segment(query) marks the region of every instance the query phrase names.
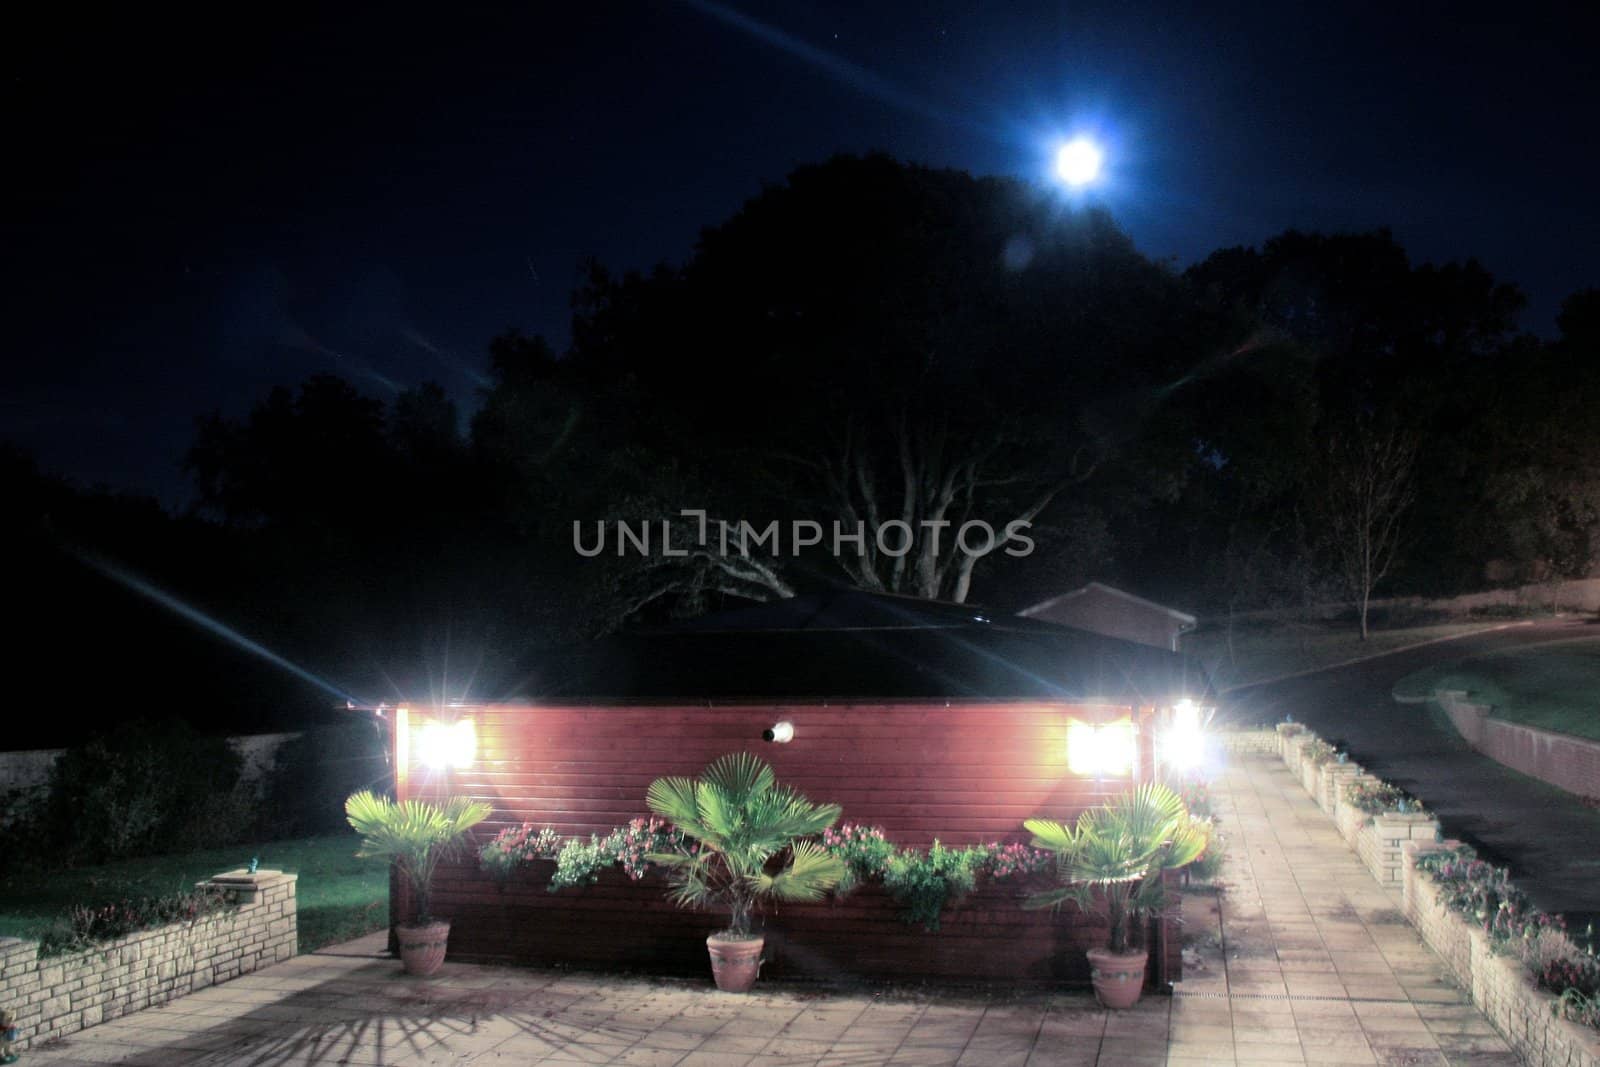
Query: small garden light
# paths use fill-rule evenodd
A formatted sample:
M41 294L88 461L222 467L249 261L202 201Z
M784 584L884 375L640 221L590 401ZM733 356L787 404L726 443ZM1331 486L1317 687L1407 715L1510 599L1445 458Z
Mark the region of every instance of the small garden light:
M429 722L422 725L418 733L417 750L422 764L434 769L456 768L461 769L471 766L476 754L476 734L473 722L469 719L461 719L453 723Z
M794 738L794 725L788 721L781 721L763 732L763 739L768 742L781 743L787 743Z

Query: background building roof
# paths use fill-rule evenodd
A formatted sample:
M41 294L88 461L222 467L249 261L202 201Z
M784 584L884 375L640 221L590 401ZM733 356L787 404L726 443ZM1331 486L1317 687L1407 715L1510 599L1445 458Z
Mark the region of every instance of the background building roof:
M1197 662L1177 653L1018 616L993 616L971 606L847 590L811 594L709 616L671 628L617 635L578 650L536 671L524 694L530 698L614 702L921 700L1002 701L1037 699L1058 702L1165 705L1185 696L1201 699L1209 694L1208 680Z

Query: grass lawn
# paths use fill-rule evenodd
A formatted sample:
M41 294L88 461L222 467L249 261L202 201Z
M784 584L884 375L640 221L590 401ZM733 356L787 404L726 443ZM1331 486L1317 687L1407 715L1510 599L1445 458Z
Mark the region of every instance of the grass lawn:
M194 883L219 872L244 866L252 856L260 856L261 866L297 873L299 949L302 953L385 927L388 922L388 869L379 862L354 859L358 838L350 833L115 862L100 866L49 872L5 870L0 876L0 936L29 937L73 904L96 904L141 895L162 895L191 888Z
M1363 642L1354 622L1312 622L1283 620L1266 625L1235 626L1231 657L1225 629L1208 629L1183 638L1183 651L1199 658L1212 673L1217 688L1224 689L1318 668L1427 641L1495 628L1505 621L1452 623L1391 629L1372 629L1368 639Z
M1548 730L1600 740L1600 636L1468 657L1412 674L1396 684L1395 694L1402 697L1425 698L1440 688L1465 690L1474 701L1493 705L1495 717Z

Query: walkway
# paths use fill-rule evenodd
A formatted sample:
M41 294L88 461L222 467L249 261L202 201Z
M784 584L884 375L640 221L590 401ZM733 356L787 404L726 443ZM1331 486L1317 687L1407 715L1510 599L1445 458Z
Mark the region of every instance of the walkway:
M1232 838L1226 895L1191 895L1185 903L1192 949L1178 996L1148 997L1131 1013L1107 1014L1084 993L970 997L897 992L838 993L769 986L743 997L715 993L704 984L451 964L435 980L406 979L393 961L375 956L382 938L371 938L283 964L26 1053L26 1064L235 1065L513 1065L598 1063L732 1067L748 1064L1092 1065L1271 1064L1509 1064L1517 1062L1464 997L1442 977L1442 967L1399 916L1394 899L1376 886L1321 813L1277 761L1247 756L1218 783L1223 818Z

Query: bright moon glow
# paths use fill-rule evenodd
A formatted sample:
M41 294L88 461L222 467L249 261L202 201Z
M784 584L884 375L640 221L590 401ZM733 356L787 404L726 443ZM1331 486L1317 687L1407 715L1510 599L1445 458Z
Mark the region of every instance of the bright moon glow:
M1084 138L1077 138L1061 146L1057 153L1056 160L1057 175L1070 186L1078 187L1090 183L1098 176L1103 158L1102 150L1092 142Z

